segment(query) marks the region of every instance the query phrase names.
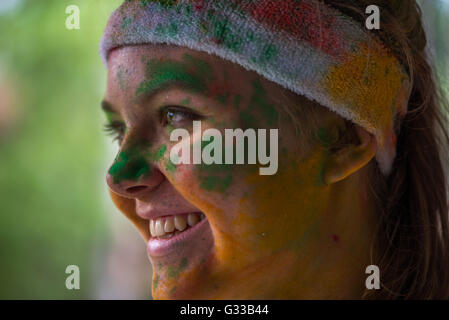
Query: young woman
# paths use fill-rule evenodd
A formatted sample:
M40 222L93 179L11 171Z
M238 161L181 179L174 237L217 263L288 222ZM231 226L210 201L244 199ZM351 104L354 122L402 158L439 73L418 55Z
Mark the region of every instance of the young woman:
M153 266L153 296L158 299L184 299L447 298L449 294L448 257L448 209L445 149L449 144L441 104L424 51L426 40L421 23L420 12L415 1L358 0L212 1L125 1L110 18L100 49L108 68L107 92L102 106L108 118L107 128L116 135L121 149L107 175L112 201L136 226L148 244L148 254ZM179 142L170 138L175 129L187 129L187 145L209 145L200 135L208 129L216 129L225 136L226 129L278 129L278 140L269 142L269 150L277 156L278 164L275 174L260 175L261 159L255 164L207 164L202 161L179 163L169 156ZM381 29L369 31L365 28L366 7L374 4L380 8ZM243 151L246 160L258 148L247 143ZM194 131L194 121L201 121L201 131ZM225 143L226 150L239 148Z

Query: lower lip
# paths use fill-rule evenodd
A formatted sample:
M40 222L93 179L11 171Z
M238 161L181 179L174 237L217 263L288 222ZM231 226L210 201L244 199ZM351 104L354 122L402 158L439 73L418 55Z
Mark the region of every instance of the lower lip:
M151 238L148 242L147 248L149 256L154 257L158 257L167 255L174 252L180 247L184 247L195 243L204 236L210 227L207 219L203 218L200 222L184 231L170 238L166 239Z

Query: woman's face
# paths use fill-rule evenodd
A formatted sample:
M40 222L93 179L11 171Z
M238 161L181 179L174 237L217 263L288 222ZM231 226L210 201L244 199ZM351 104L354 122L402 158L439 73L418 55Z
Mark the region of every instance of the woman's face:
M313 279L313 271L325 268L331 256L339 250L349 222L339 220L330 204L335 196L321 180L326 151L319 142L306 150L302 147L292 121L282 113L276 98L282 88L237 65L208 54L171 46L150 46L123 47L112 52L108 61L108 83L103 107L108 119L110 129L117 133L120 150L106 177L114 202L138 227L148 245L148 254L153 266L153 296L158 299L223 298L293 298L301 288L311 287ZM278 171L273 175L259 175L260 164L174 164L170 160L170 151L179 141L170 141L170 134L174 129L183 128L190 132L190 144L200 141L201 136L193 133L193 120L201 121L201 130L216 128L225 136L225 129L278 129ZM324 144L331 134L324 125L318 136ZM344 263L335 258L335 268L342 267ZM153 224L153 237L149 225Z

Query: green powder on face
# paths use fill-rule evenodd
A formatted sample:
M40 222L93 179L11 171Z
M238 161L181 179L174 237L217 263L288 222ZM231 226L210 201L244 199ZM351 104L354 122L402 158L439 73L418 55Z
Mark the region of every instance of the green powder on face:
M173 266L169 266L167 269L167 274L168 278L177 278L179 276L177 271Z
M165 144L161 146L157 152L151 157L153 161L157 161L161 160L164 156L167 149L167 147Z
M239 108L240 103L242 99L242 96L238 94L236 96L235 94L234 101L234 106L237 111Z
M171 173L174 173L176 171L177 167L171 160L169 156L166 162L166 170ZM175 162L178 162L179 158L179 156L175 154L174 157Z
M180 262L179 267L180 268L177 270L182 271L187 267L187 259L185 256Z
M114 178L114 183L118 183L125 180L137 181L141 176L147 176L151 174L151 169L144 158L140 155L131 153L130 152L122 151L119 155L115 162L110 169L109 174Z
M268 102L269 101L266 95L266 93L260 81L256 80L252 82L253 88L253 92L252 96L250 100L249 107L252 110L260 110L262 116L266 121L269 125L273 125L277 123L278 117L278 113L274 105Z
M326 129L324 128L319 128L317 131L317 135L320 141L323 145L328 145L331 139Z
M154 280L153 281L153 290L157 290L157 289L159 282L159 276L157 273L156 276Z
M120 88L123 92L128 90L128 87L125 78L128 72L126 68L124 66L120 66L118 67L117 76Z
M212 176L201 177L200 180L200 187L205 190L210 191L216 191L222 193L224 193L230 186L232 182L232 176L233 175L229 174L224 177Z
M181 272L184 271L187 266L187 264L188 262L186 257L183 257L180 262L178 267L176 268L172 266L169 266L167 270L167 274L168 278L178 278Z
M186 98L179 103L182 105L188 106L190 103L190 98L188 97Z
M169 158L166 162L165 167L168 172L173 173L176 171L176 167Z
M175 127L173 125L169 124L166 126L166 128L169 134L171 134L174 129L175 131Z
M184 54L183 59L189 68L193 68L200 76L205 78L208 82L209 81L213 80L214 76L213 75L213 69L211 65L207 62L201 59L195 57L188 54Z
M338 132L338 128L336 127L332 127L328 128L319 128L316 132L316 136L321 144L326 148L330 148L333 144L337 142L339 134Z
M152 79L147 81L146 80L141 83L136 91L135 95L138 96L155 90L171 82L178 82L186 84L194 91L203 92L207 89L204 80L197 76L188 72L182 63L174 62L158 62L154 65L150 60L149 65L152 74L147 78Z
M181 84L187 87L191 90L200 93L205 93L208 87L207 85L207 81L212 79L212 69L209 64L201 60L192 57L186 54L183 58L184 62L176 61L161 61L158 59L153 59L147 62L146 67L146 79L139 86L135 93L136 97L141 95L158 89L164 86L174 82Z
M204 190L208 191L212 191L221 193L225 193L231 185L233 180L231 171L236 168L232 165L220 164L212 164L210 165L202 164L197 166L196 165L197 176L199 181L200 187ZM225 152L222 152L224 158Z
M241 111L239 115L240 122L242 125L244 130L245 129L251 128L255 129L257 128L257 124L253 115L247 111Z
M217 96L217 100L222 104L224 105L227 104L228 100L230 96L230 94L228 93L223 93L225 94L221 94Z

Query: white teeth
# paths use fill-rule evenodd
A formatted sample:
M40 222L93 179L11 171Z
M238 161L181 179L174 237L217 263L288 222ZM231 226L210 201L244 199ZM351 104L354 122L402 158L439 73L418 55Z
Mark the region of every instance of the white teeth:
M165 235L164 227L163 227L162 223L162 219L157 219L155 225L155 236L161 236Z
M164 229L165 233L170 233L174 231L175 229L175 227L174 222L172 217L170 217L165 220Z
M171 237L180 233L189 227L192 227L198 223L205 218L205 215L201 213L191 213L187 215L183 214L161 218L154 220L155 219L150 220L149 225L149 230L152 237L157 237L163 239L167 239Z
M174 224L177 230L182 231L187 228L187 222L185 216L186 215L176 215L174 218Z
M150 220L150 232L151 236L155 237L156 235L155 229L154 226L154 220Z
M198 215L193 213L189 213L191 214L188 214L187 221L188 225L192 227L200 221L200 219Z

